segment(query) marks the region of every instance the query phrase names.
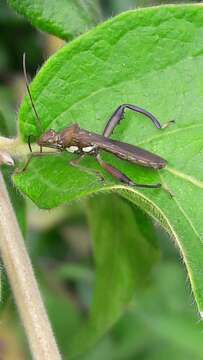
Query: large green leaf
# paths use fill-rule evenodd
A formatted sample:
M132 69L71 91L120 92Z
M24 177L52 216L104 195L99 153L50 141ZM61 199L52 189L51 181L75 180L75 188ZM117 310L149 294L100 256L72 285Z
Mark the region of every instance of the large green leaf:
M162 5L163 3L163 1L161 0L131 0L131 6L142 7L149 6ZM183 3L185 4L190 2L191 3L196 1L190 0L192 1L184 0L165 0L164 3L165 4L178 4ZM198 2L197 0L196 2Z
M157 234L151 221L146 215L129 202L116 195L100 195L88 200L87 212L93 241L93 248L96 270L96 276L94 289L93 300L88 321L84 328L76 338L72 352L75 355L87 349L97 341L119 318L134 295L134 293L141 293L146 286L150 284L150 273L152 268L159 257L159 253L156 242L156 238Z
M101 18L98 1L92 0L56 0L58 1L51 0L45 1L47 0L9 0L9 4L20 14L24 16L35 26L42 30L55 35L63 39L68 40L86 31L91 27L95 26Z
M192 3L192 2L196 2L198 1L194 1L190 0L191 1L185 0L163 0L165 1L161 0L124 0L126 1L120 0L111 0L110 8L108 12L111 14L113 9L113 13L119 13L130 9L144 7L150 6L161 5L164 3L166 5L168 2L168 4L172 4L179 3L177 4L183 3L185 4L189 2Z
M180 250L187 267L200 312L203 310L203 250L202 243L203 225L202 221L203 215L203 169L202 165L203 145L202 119L203 115L203 9L201 5L159 7L127 12L105 23L69 44L48 60L33 82L31 89L36 107L41 117L43 129L53 128L59 130L76 121L84 128L101 133L107 120L118 105L124 103L137 104L153 112L162 123L170 119L176 119L176 124L167 130L157 130L145 117L128 112L120 126L114 133L114 138L144 147L168 159L168 167L158 172L137 166L108 155L109 161L122 170L133 179L143 183L152 183L160 181L175 194L173 199L163 190L144 190L122 186L109 176L105 175L106 183L102 184L97 178L72 167L67 162L75 156L66 154L58 157L34 158L26 172L15 177L15 184L41 208L51 208L65 202L80 198L99 191L115 191L129 199L142 208L161 223L175 241ZM20 110L20 125L22 137L26 138L29 134L39 135L28 98L26 98ZM93 158L83 161L88 166L97 167Z
M124 316L120 320L114 327L112 331L100 343L77 360L99 360L105 358L115 360L131 359L135 360L139 359L168 360L190 360L188 359L202 360L202 330L203 324L197 321L197 315L195 312L195 308L191 302L190 289L185 286L185 273L175 261L167 261L165 257L162 262L154 270L152 276L153 280L150 286L138 297L136 293L135 303L132 302Z
M171 348L176 349L176 354L175 358L180 359L177 355L185 352L185 359L195 358L196 359L202 359L202 332L203 324L197 321L195 314L195 309L191 305L191 300L188 288L184 289L179 286L184 284L185 278L185 274L180 271L180 267L176 263L164 262L166 263L157 267L153 278L154 281L152 286L147 289L145 293L136 300L135 308L137 311L135 315L138 321L139 321L158 339L162 340L167 350ZM166 355L160 356L160 359L171 358ZM155 355L151 358L156 359ZM145 357L148 359L152 357Z

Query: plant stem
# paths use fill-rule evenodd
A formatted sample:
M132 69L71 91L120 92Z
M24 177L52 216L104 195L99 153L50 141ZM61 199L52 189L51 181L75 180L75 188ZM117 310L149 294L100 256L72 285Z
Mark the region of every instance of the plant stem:
M17 158L28 155L29 153L29 149L27 144L22 142L19 137L13 138L8 138L0 136L0 152L3 151L7 152L12 158L16 157ZM39 146L36 144L32 144L32 150L35 151L39 151ZM50 152L50 149L44 148L43 147L43 152L47 152L46 151ZM54 148L53 151L54 153Z
M2 174L0 172L0 251L9 280L15 299L28 339L32 353L34 359L41 360L54 360L61 359L43 303L40 294L29 257L25 247L22 235L13 209L9 197Z
M17 157L16 158L27 155L29 151L27 144L23 143L18 137L14 138L8 138L0 136L0 152L3 151L3 152L5 151L13 158Z

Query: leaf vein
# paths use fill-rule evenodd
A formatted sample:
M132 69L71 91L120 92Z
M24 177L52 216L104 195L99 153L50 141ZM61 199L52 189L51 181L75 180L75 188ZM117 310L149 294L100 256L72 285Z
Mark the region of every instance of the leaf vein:
M200 188L203 188L203 181L197 179L192 176L186 174L180 171L173 168L167 167L166 170L174 175L183 179L186 181L187 181Z
M175 198L174 196L174 200L177 206L185 218L186 220L189 224L196 236L199 238L200 242L202 242L200 234L199 234L194 225L192 221L187 214L184 209L177 200L176 196Z
M157 135L153 136L150 138L144 141L137 143L138 146L141 146L149 143L155 140L157 140L161 138L176 134L176 133L185 131L191 129L199 128L203 127L203 126L202 122L201 124L195 124L179 128L169 131L171 132L164 133Z

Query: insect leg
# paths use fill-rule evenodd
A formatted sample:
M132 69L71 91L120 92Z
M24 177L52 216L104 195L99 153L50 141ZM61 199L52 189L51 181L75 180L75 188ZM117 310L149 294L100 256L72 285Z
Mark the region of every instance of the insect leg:
M121 182L122 182L130 186L133 186L143 188L160 188L162 185L160 183L154 184L140 184L136 183L133 181L120 171L111 165L102 160L99 154L96 157L97 160L100 165L108 172L114 177Z
M129 109L135 112L141 113L150 119L153 123L158 129L166 128L170 123L174 122L173 120L168 122L164 125L162 126L154 115L146 110L135 105L127 104L122 104L117 108L107 123L105 127L103 132L103 136L108 137L112 134L114 129L120 122L123 118L125 109Z
M99 180L103 182L104 180L104 179L101 173L97 170L91 169L86 167L79 164L82 159L87 155L85 154L80 155L77 159L75 159L70 161L70 164L75 167L84 172L88 173L92 175L96 175L99 179Z
M50 155L58 155L62 153L60 152L52 152L54 151L47 152L49 151L45 152L41 152L41 151L39 152L31 152L28 157L28 159L23 168L19 170L18 168L15 172L17 174L19 174L27 170L28 166L31 161L33 157L40 157Z
M32 135L29 135L28 138L28 146L31 153L32 153L31 140Z

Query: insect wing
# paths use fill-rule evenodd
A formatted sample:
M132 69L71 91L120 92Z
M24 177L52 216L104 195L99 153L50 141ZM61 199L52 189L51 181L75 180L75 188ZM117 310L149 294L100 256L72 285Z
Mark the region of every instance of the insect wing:
M167 161L157 155L136 146L118 141L105 138L103 142L100 144L100 148L101 148L106 151L110 152L117 156L118 158L122 159L138 164L142 166L149 167L156 169L160 169L166 166L167 162Z

